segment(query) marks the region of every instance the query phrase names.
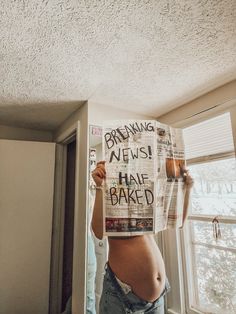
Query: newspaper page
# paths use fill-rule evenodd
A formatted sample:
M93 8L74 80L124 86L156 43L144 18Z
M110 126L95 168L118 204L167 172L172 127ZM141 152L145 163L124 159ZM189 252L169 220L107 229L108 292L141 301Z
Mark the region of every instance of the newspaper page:
M181 129L173 128L167 125L156 122L157 144L157 163L158 167L157 182L157 204L155 220L156 222L156 232L169 228L177 228L182 226L182 225L184 194L185 194L184 187L184 175L183 177L185 162L184 145L182 133Z
M104 193L104 234L111 236L124 236L148 233L156 233L167 228L176 228L182 226L182 222L184 195L184 186L183 169L185 164L184 147L182 134L182 130L173 128L157 121L141 120L129 121L112 121L103 128L103 151L106 163L106 179Z
M163 230L167 228L168 214L169 205L170 203L173 186L172 184L168 184L167 175L167 158L171 155L170 151L171 147L171 141L170 126L163 124L156 122L157 158L157 182L156 186L157 204L155 215L155 223L156 221L155 228L156 232Z
M112 121L111 124L104 127L103 138L103 148L106 164L106 178L104 196L104 234L111 236L120 236L135 235L147 233L154 233L154 213L156 206L155 182L156 180L156 167L155 154L156 150L155 121L142 120L136 121Z
M184 171L186 163L185 158L184 142L183 139L182 130L180 129L170 127L171 141L171 145L170 154L166 160L167 166L167 180L168 184L172 184L173 186L171 196L171 198L168 209L168 217L167 228L178 228L182 226L183 214L183 208L185 192L185 187L184 182L185 178L184 175ZM168 174L168 168L171 171Z

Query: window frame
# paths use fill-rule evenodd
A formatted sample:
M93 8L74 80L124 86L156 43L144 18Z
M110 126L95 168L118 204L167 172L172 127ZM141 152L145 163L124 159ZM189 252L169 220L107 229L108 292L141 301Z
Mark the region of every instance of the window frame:
M188 271L189 267L186 267L185 259L186 252L184 248L186 240L187 240L186 235L188 220L186 220L186 223L183 229L179 229L174 231L168 230L164 231L162 238L163 255L166 267L166 272L171 284L172 288L167 296L166 305L168 314L204 314L195 309L190 308L188 295L192 291L188 292L187 278L186 274ZM187 104L175 111L174 116L172 113L158 120L161 122L170 124L174 127L185 128L224 113L229 112L230 114L233 138L235 150L233 157L236 157L236 98L234 98L229 102L222 102L220 106L214 107L213 105L207 110L209 100L206 100L205 105L201 106L202 110L198 114L195 102ZM200 159L190 160L188 162L205 162L210 159L214 159L218 160L227 158L233 154L229 153L205 157L200 161ZM203 110L205 106L206 110Z
M211 215L189 214L187 220L186 225L181 233L180 233L177 246L180 248L181 254L181 261L183 273L184 289L184 294L186 313L189 314L204 314L204 312L198 311L195 307L190 305L190 299L196 301L197 299L196 290L197 292L197 287L193 288L194 282L197 283L193 279L194 274L191 270L196 269L194 255L193 256L194 251L190 247L192 244L193 235L191 226L189 222L194 221L211 222L215 216ZM211 155L187 160L187 165L189 166L208 162L220 160L225 160L231 158L235 158L235 152L233 151L223 153ZM236 216L224 216L220 218L220 223L236 224ZM229 248L231 249L224 248L220 248L223 250L236 252L236 248ZM200 244L209 247L216 247L218 246L204 244Z

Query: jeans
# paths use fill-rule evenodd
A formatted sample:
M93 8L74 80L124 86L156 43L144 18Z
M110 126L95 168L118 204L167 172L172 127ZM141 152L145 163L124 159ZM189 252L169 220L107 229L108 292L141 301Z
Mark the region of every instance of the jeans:
M170 286L167 277L165 287L162 293L158 299L153 302L144 301L137 296L131 291L127 294L124 293L115 277L115 276L108 264L106 266L106 272L104 276L103 289L102 295L100 301L99 314L132 314L130 313L139 314L147 313L150 314L165 314L164 305L164 295L170 290Z

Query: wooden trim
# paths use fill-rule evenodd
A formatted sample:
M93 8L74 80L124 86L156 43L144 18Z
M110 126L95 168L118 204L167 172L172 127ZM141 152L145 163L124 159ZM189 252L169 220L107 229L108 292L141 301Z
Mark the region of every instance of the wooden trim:
M186 227L187 227L182 234L182 239L180 240L184 241L184 252L185 270L184 274L186 285L187 291L185 291L185 295L186 299L185 301L187 312L189 312L190 306L190 302L192 302L194 306L197 302L197 288L196 283L193 279L196 275L193 270L196 269L195 264L195 256L193 251L192 250L191 244L193 236L191 227L189 223L188 222ZM186 275L189 274L188 276Z
M219 87L212 91L199 97L194 100L184 104L181 106L157 118L162 123L170 124L176 127L185 127L195 123L197 123L208 118L230 110L230 108L234 106L236 102L236 88L235 90L236 83L236 79L224 85Z
M220 160L233 158L235 157L235 153L234 151L230 151L228 152L222 153L211 155L205 156L189 159L187 160L187 164L190 165L200 164L208 162Z
M62 289L62 278L63 256L64 232L64 215L65 193L66 171L66 147L60 144L56 144L55 170L54 183L54 194L53 211L52 234L51 262L50 279L49 314L56 314L60 313L61 309Z
M75 173L76 171L75 192L74 219L74 238L73 261L72 295L72 313L77 314L86 313L86 276L87 254L87 210L87 170L81 163L84 158L85 151L81 144L81 124L79 120L58 136L55 140L65 146L70 143L72 139L76 138L76 166ZM84 168L86 175L82 180L80 175ZM88 141L87 130L86 133L86 141ZM86 162L86 166L87 168L87 159L82 162ZM60 312L52 313L53 314L57 314ZM85 156L89 156L87 152Z
M50 293L49 310L49 314L57 314L61 312L62 288L63 255L64 235L64 218L65 212L66 174L67 150L67 146L76 136L76 125L74 125L69 128L56 139L57 142L56 147L55 177L54 182L54 195L53 218L53 222L51 260L50 283Z
M231 224L236 224L236 220L235 216L223 216L219 215L215 216L211 215L189 215L188 218L188 220L199 221L208 222L212 222L212 220L216 217L218 218L220 223Z
M176 231L177 248L179 248L177 251L178 266L179 278L180 297L181 312L185 313L186 311L186 304L185 299L186 301L186 295L188 295L188 291L184 275L185 267L182 243L181 242L181 235L183 230L180 229Z
M168 314L181 314L171 309L166 310L168 311Z
M77 139L76 156L76 171L75 194L75 202L74 225L74 240L73 263L73 275L72 298L72 313L77 314L86 313L86 301L87 269L87 217L88 199L87 195L88 191L88 138L88 129L83 129L83 132L86 132L86 139L83 140L87 142L82 142L81 134L82 130L81 124L78 120L76 132ZM82 148L82 143L84 145Z
M75 123L72 125L62 133L54 139L56 143L66 144L68 143L68 139L72 136L71 135L75 134L77 127L77 123Z
M190 314L207 314L206 312L202 312L196 309L197 308L190 307L187 313ZM211 312L209 314L213 314Z
M190 263L185 262L187 261L187 254L186 256L187 248L187 244L184 237L184 233L187 227L189 227L188 221L185 225L184 229L180 230L179 231L179 241L178 245L180 249L181 263L182 268L183 286L184 307L184 312L188 312L187 311L189 305L190 295L192 291L188 281L189 277L185 275L188 273L189 274L193 273L190 271L191 267L191 260Z
M168 311L168 314L187 314L185 313L192 314L206 314L202 312L201 312L196 309L192 308L190 308L187 312L181 311L181 313L175 311L171 309L166 310Z
M192 269L192 276L191 280L194 287L193 290L193 304L191 305L196 306L199 302L199 288L197 284L197 280L194 280L194 278L197 278L197 274L196 257L196 253L191 244L190 242L189 245L189 252L191 253ZM189 223L189 228L191 236L189 238L189 243L190 241L192 242L194 238L193 229ZM190 307L191 307L190 303L189 306Z
M76 170L75 183L75 203L74 208L75 206L74 217L74 239L73 262L73 268L72 291L72 313L75 314L73 313L79 314L81 309L81 305L80 305L82 302L82 310L84 313L84 291L79 289L79 280L81 280L80 271L78 267L78 257L80 254L77 243L78 243L79 235L79 231L78 220L80 215L79 200L79 175L80 171L79 167L80 161L79 155L80 151L80 124L79 121L76 130L76 137L77 141L76 150Z
M181 313L194 314L205 314L193 307L197 304L196 301L197 298L196 293L196 288L193 283L193 279L194 275L193 270L192 272L194 266L195 268L194 261L194 256L192 251L191 242L190 240L192 236L191 228L189 224L187 222L187 226L182 230L178 232L180 232L180 241L179 245L181 248L181 253L183 257L183 274L185 286L184 289L185 289L184 293L185 299L185 307L184 311L181 311ZM191 306L190 304L191 300L193 304Z

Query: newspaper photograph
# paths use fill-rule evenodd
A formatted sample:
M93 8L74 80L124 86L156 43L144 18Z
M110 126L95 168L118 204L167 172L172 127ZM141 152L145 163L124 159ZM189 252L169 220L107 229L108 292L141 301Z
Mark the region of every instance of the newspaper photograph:
M155 233L170 227L176 227L180 226L182 214L180 205L184 198L182 169L185 163L184 156L184 147L181 129L175 129L154 120L124 120L122 121L111 121L104 126L103 131L103 152L106 163L106 178L104 188L103 200L104 234L111 236L120 236L137 235L147 233Z

